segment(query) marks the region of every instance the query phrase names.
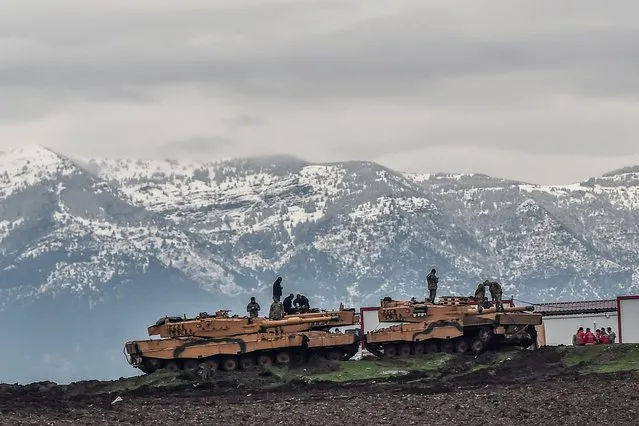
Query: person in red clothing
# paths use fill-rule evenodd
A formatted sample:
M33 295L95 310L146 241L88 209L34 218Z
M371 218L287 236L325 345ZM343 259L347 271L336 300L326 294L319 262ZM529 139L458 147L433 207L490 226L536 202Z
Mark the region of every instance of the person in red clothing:
M584 337L585 335L583 327L579 327L577 334L577 344L579 345L583 345L585 344Z
M586 331L584 335L584 344L587 345L593 345L596 343L596 339L594 334L591 332L590 328L586 328Z
M602 344L609 344L610 342L609 337L602 331L599 337L599 343Z

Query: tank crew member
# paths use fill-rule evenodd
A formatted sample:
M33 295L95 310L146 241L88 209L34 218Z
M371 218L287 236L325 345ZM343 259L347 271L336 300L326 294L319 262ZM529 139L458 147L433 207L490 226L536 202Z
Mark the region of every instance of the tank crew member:
M498 282L485 280L484 284L488 285L491 295L493 301L496 307L496 312L504 312L502 300L503 295L501 286Z
M477 305L477 309L480 314L483 310L485 301L485 281L484 283L480 283L477 287L474 296L475 301L476 299Z
M286 315L290 315L293 311L293 304L294 294L290 294L284 299L283 304L284 311Z
M436 270L432 269L430 273L427 277L427 281L429 293L429 299L431 303L435 303L436 292L437 290L438 278L436 275Z
M281 286L282 278L278 276L273 285L273 296L278 302L281 300L282 292L282 284Z
M256 302L255 297L251 297L250 302L247 306L247 313L248 311L250 317L253 318L258 317L259 310L261 309L260 305Z
M281 302L279 302L274 296L273 301L273 302L270 307L269 316L270 319L277 320L282 319L284 310Z
M310 304L308 298L300 294L296 294L296 298L294 301L294 305L298 308L298 312L308 312L310 309Z

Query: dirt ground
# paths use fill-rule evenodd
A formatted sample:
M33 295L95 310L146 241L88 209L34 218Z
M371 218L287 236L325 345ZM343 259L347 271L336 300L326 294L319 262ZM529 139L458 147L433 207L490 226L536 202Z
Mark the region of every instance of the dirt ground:
M551 351L538 351L499 366L491 366L491 359L472 359L472 365L481 367L483 363L490 368L469 368L468 358L449 364L438 380L414 374L394 379L340 384L327 382L313 383L294 381L270 387L258 373L254 384L231 380L211 384L191 383L170 389L152 386L118 392L102 393L104 385L99 382L84 382L66 386L44 383L21 386L0 384L0 423L10 425L93 425L102 424L135 425L175 424L202 425L220 424L233 425L343 425L348 423L378 425L420 425L451 424L484 425L544 424L565 425L637 424L639 412L639 377L633 372L587 375L560 366L557 355ZM120 395L121 401L112 403Z

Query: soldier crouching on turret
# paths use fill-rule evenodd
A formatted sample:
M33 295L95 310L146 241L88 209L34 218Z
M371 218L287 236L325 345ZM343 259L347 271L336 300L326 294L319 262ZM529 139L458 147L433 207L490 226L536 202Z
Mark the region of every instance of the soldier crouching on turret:
M484 284L488 285L491 295L494 304L495 304L497 312L504 312L504 309L502 301L503 294L501 285L498 282L485 280Z
M475 301L476 299L477 305L477 309L480 314L483 310L485 301L485 285L486 287L485 281L484 283L480 283L477 287L474 296Z
M294 295L292 292L291 294L285 298L284 299L283 304L285 315L289 315L293 313L293 303Z
M297 312L302 313L309 312L310 310L310 304L308 298L303 295L299 294L297 294L295 299L294 302Z

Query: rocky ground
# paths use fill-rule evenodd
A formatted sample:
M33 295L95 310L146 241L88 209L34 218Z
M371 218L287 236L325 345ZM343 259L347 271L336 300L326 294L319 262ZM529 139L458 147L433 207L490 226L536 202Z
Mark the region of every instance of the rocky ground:
M0 423L15 425L115 424L124 425L166 424L287 425L334 425L355 424L406 425L453 424L484 425L544 424L565 425L637 424L639 405L638 347L624 345L604 347L544 349L538 351L489 354L479 356L456 356L417 365L404 362L354 361L333 365L316 366L301 372L257 371L247 375L236 374L205 381L192 376L161 373L146 377L109 382L82 382L64 386L47 383L38 383L25 386L0 385ZM388 378L378 377L389 367L406 374ZM339 379L367 371L372 377L353 381Z

